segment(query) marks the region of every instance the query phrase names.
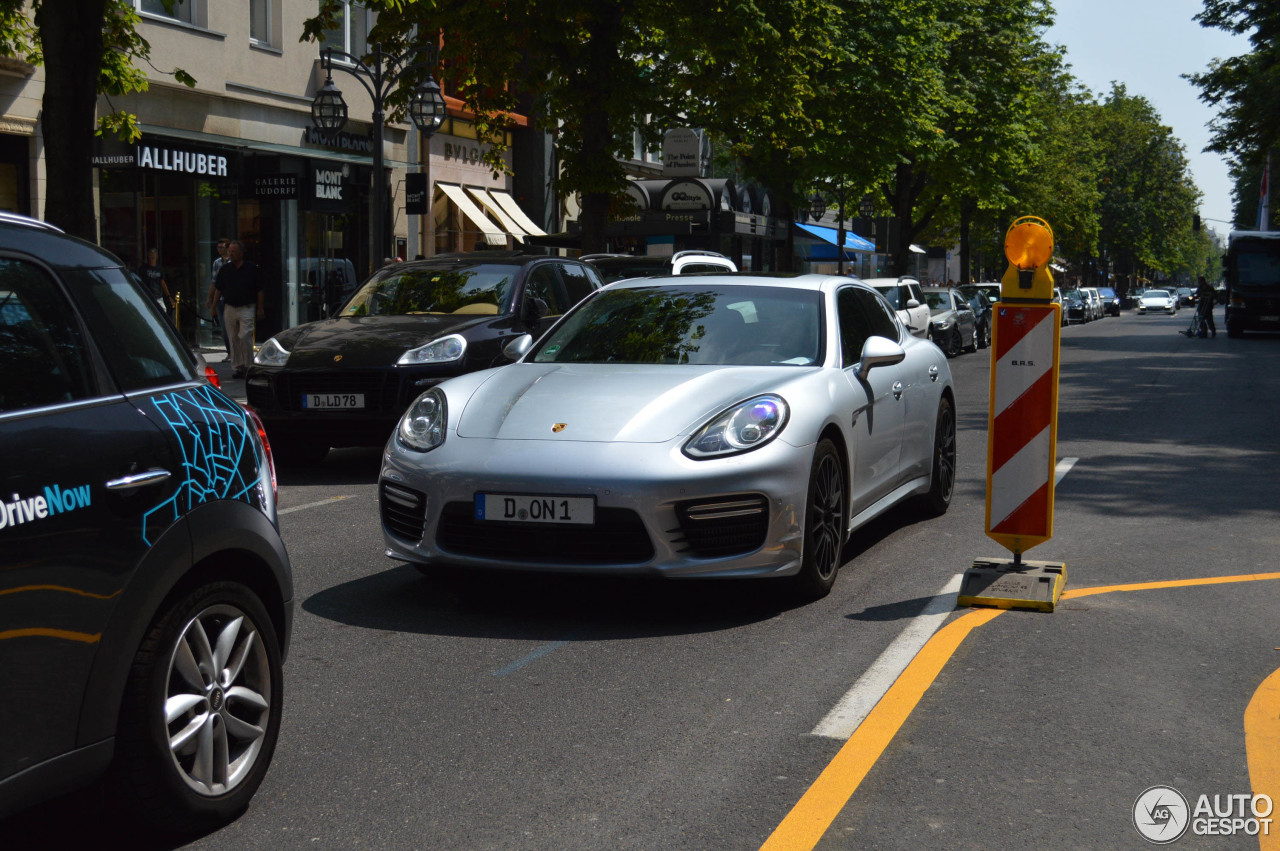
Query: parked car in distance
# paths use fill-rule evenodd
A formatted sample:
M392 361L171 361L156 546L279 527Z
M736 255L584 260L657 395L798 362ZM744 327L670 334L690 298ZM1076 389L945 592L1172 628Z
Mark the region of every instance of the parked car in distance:
M1103 307L1101 295L1096 288L1088 287L1083 287L1079 290L1085 298L1088 307L1089 319L1091 321L1099 319L1103 317Z
M1167 290L1152 288L1144 291L1138 300L1137 308L1138 314L1145 314L1151 312L1164 312L1172 315L1178 311L1177 297Z
M567 258L511 252L480 251L395 263L376 272L332 318L286 329L262 344L246 377L247 400L262 418L280 463L314 463L324 458L331 446L382 446L407 407L423 391L447 378L507 363L504 345L526 333L537 337L580 300L603 285L598 274L589 264Z
M1063 300L1062 290L1055 286L1051 298L1051 303L1059 305L1060 309L1060 321L1061 325L1067 325L1067 316Z
M1176 292L1180 306L1185 305L1195 305L1195 291L1189 287L1177 287Z
M991 297L989 290L982 289L978 285L970 284L957 287L960 293L965 297L974 313L976 322L976 331L977 345L979 349L986 348L990 345L992 324L992 306L994 302Z
M937 346L909 335L881 296L859 281L834 275L770 276L660 277L614 283L585 300L536 343L527 335L511 345L517 364L448 380L417 397L386 446L380 480L380 507L387 555L430 570L439 565L478 570L494 568L686 577L787 577L804 599L825 595L834 583L847 535L897 503L916 497L925 514L941 514L949 504L955 480L956 413L950 369Z
M1063 302L1063 321L1064 325L1082 324L1089 321L1089 308L1084 294L1078 288L1065 291L1062 295Z
M671 275L736 272L738 268L731 259L717 252L702 250L683 250L668 256L642 256L619 254L594 254L584 255L578 259L591 264L598 271L606 284L625 279Z
M949 358L956 357L963 351L971 352L977 350L977 318L962 294L954 288L928 288L923 291L929 308L934 340Z
M902 322L913 335L923 339L933 339L929 308L925 301L921 285L915 277L903 276L898 278L870 278L863 281L878 291L895 311Z
M283 670L294 615L291 565L277 527L277 492L272 456L258 418L216 388L169 322L116 258L99 248L36 221L0 215L0 462L5 504L0 519L0 807L0 817L98 781L109 806L129 824L131 846L137 827L165 833L205 832L233 818L247 806L272 762L282 718Z
M1114 289L1109 287L1100 287L1095 289L1100 294L1104 316L1119 316L1121 312L1120 300Z

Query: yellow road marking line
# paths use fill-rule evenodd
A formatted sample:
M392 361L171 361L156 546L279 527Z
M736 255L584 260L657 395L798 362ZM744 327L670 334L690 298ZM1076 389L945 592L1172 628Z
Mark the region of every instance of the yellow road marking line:
M760 851L808 851L816 846L959 646L972 630L984 625L1006 610L994 609L976 609L952 621L933 636L761 847ZM1152 590L1280 579L1279 572L1233 576L1089 587L1063 592L1062 600L1114 592ZM1276 705L1280 707L1280 685L1277 681ZM1266 752L1269 756L1280 752L1273 748ZM1279 793L1272 799L1280 801Z
M1273 802L1280 801L1280 764L1276 761L1280 750L1280 669L1267 677L1255 692L1246 709L1244 717L1245 745L1251 786L1254 794L1268 794ZM1258 838L1261 851L1274 851L1280 848L1280 831L1274 824L1270 834L1259 833Z
M845 805L953 653L971 630L988 622L1005 610L982 609L972 611L953 621L934 635L836 755L762 847L762 851L778 851L813 848Z
M0 589L0 595L38 591L52 591L69 593L101 600L110 600L120 593L120 589L110 594L101 594L71 587L48 584L32 585Z
M82 632L50 628L41 628L37 627L0 631L0 640L13 639L25 637L46 637L57 638L88 643L94 643L100 640L101 634L90 634Z

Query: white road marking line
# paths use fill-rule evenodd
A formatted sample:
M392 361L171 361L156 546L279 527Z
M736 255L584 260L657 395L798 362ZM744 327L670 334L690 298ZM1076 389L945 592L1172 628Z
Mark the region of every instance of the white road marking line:
M1065 457L1058 462L1055 468L1055 486L1061 482L1061 481L1078 461L1079 459L1075 457Z
M542 645L523 657L492 673L493 677L502 677L515 672L559 648L565 646L576 638L572 634L562 639L556 640Z
M350 496L338 496L327 499L285 509L279 509L276 514L281 515L310 508L324 506L336 502L351 498Z
M955 610L963 574L956 574L948 582L894 640L820 723L811 731L813 735L845 740L849 738L932 636L943 624L951 612Z

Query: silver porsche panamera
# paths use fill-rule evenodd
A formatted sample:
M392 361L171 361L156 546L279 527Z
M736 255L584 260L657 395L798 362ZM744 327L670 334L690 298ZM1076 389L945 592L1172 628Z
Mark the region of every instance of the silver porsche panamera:
M709 276L631 280L605 287L578 305L537 342L520 337L507 350L517 363L452 379L421 394L405 414L385 450L380 482L380 508L388 556L421 565L659 574L676 577L788 576L809 597L827 593L840 566L842 545L853 530L902 501L914 497L926 513L941 514L949 504L955 477L955 418L952 380L945 355L933 343L910 335L880 295L853 278L812 275L796 277Z

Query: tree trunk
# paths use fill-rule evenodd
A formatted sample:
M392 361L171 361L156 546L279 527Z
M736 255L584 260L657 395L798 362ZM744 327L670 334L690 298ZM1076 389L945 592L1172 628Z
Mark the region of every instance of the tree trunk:
M977 208L976 200L967 196L961 200L960 209L960 247L958 283L963 284L968 283L971 279L971 242L970 237L972 221Z
M45 65L45 86L41 117L47 176L44 218L72 234L97 243L98 237L93 197L93 155L96 125L96 103L103 50L102 33L107 0L62 0L56 3L45 1L38 9L35 19L44 56L58 59Z

